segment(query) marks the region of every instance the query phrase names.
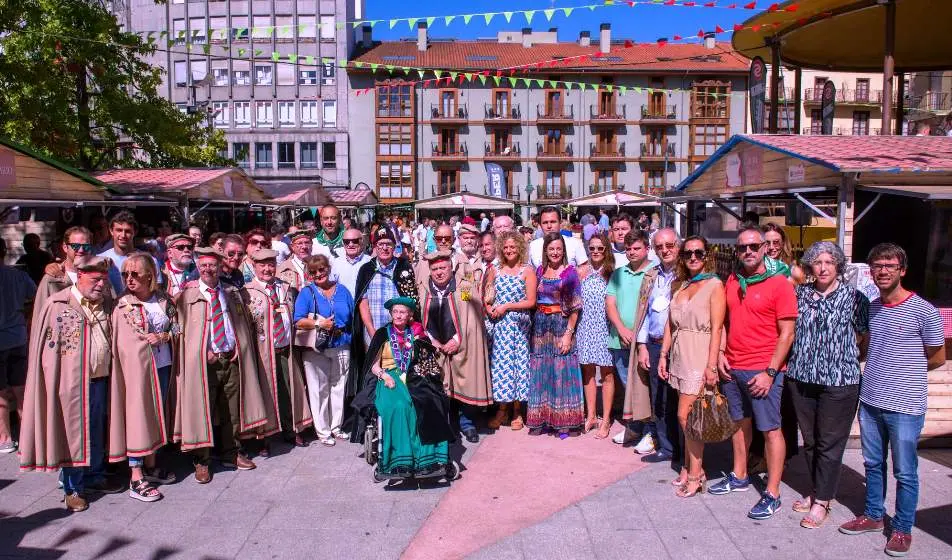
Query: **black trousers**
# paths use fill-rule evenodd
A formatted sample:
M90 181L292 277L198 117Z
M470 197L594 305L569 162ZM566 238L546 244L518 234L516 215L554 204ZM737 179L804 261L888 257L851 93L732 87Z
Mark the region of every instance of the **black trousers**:
M803 453L814 488L815 499L825 501L835 498L842 465L842 459L852 424L857 409L859 394L859 385L828 386L802 382L787 378L785 391L790 394L804 442Z

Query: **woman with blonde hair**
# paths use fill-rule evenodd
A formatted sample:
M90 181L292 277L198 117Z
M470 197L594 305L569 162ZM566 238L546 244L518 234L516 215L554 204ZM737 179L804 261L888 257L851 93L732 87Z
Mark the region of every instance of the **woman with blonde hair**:
M529 394L529 334L531 323L531 313L536 303L536 275L528 264L528 246L523 236L516 231L508 231L499 235L496 241L496 250L498 261L489 265L484 281L484 296L487 332L490 342L490 366L492 382L493 399L499 406L496 416L489 421L490 429L497 429L508 421L511 412L513 418L509 426L514 430L521 430L525 425L522 413L522 402L527 401Z
M171 340L177 332L175 306L167 295L157 290L157 272L150 254L138 252L131 255L122 263L121 274L126 292L118 301L112 315L112 370L110 378L110 407L109 460L114 463L127 458L132 472L129 493L130 497L145 502L161 500L162 494L151 484L168 484L175 481L175 474L156 468L155 453L168 442L168 387L174 361Z
M717 367L726 310L726 298L723 285L715 273L714 254L704 236L690 236L681 245L677 275L678 285L674 286L658 367L659 377L679 392L677 416L685 437L686 451L685 463L678 478L673 481L677 488L676 494L683 498L694 496L704 490L705 478L702 465L704 443L690 438L686 429L688 415L700 393L707 388L714 387L718 380Z

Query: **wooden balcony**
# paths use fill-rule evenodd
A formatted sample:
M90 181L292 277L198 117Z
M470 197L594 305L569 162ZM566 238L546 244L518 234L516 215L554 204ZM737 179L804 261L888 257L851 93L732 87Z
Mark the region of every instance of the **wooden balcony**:
M674 123L677 119L677 105L671 105L661 108L654 108L647 105L641 105L641 120L642 124L658 124L665 125Z
M568 163L573 159L574 153L572 144L568 144L563 148L548 146L540 142L537 145L537 153L536 158L538 162L553 162L557 163L561 162Z
M461 125L468 123L468 112L466 104L460 104L449 107L437 104L431 104L430 115L430 121L435 124L452 125Z
M665 143L663 144L645 143L641 143L640 156L641 161L646 162L658 162L662 163L676 157L674 144Z
M594 143L590 143L590 153L589 160L593 162L603 161L601 162L624 161L625 157L625 143L623 142L616 146L600 146Z
M595 125L615 126L625 124L627 119L626 112L626 106L622 105L619 112L618 107L602 107L600 108L595 105L590 105L590 124Z
M490 125L513 125L521 123L521 110L519 105L515 104L507 108L508 110L502 111L497 107L490 104L485 104L484 108L485 120L485 124Z
M455 146L446 146L436 143L431 144L431 159L435 162L462 163L468 159L468 148L464 141Z
M543 201L558 201L567 200L573 198L573 191L571 186L567 185L563 185L559 187L553 187L539 186L535 192L536 200Z
M537 105L537 113L536 124L566 125L574 123L574 106L570 105L567 107L554 107L548 108L543 105Z
M588 194L593 194L608 193L616 191L625 189L625 185L606 185L590 184L588 187Z
M486 158L489 159L505 161L519 161L521 157L521 148L519 143L512 143L505 146L497 146L487 142L484 145L484 153Z

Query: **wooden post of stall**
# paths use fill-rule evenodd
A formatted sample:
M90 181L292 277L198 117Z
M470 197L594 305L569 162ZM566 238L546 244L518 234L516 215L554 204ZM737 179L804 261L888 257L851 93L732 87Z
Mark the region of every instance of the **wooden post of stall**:
M904 111L905 81L904 72L898 72L896 76L898 83L898 89L896 107L896 122L895 135L903 135Z
M894 68L895 64L894 55L895 42L896 8L894 0L890 0L885 5L886 12L885 23L885 45L884 54L882 116L881 134L889 136L892 132L892 96L894 89Z
M838 208L836 224L837 228L837 243L842 249L845 255L847 262L852 262L853 242L854 204L855 199L856 173L845 173L842 178L840 187L838 193Z
M795 69L795 94L794 117L794 124L795 134L802 134L801 126L802 122L801 118L802 104L802 68L798 66Z
M768 124L768 133L773 134L778 133L779 115L779 90L781 86L780 75L780 43L779 38L774 37L770 42L771 52L772 57L771 62L771 79L770 102L770 110Z

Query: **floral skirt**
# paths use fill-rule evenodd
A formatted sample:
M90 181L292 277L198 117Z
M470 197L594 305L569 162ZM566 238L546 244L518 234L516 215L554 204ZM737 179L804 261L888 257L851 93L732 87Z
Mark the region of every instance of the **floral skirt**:
M567 319L558 313L552 314L537 313L534 321L530 367L530 377L528 407L526 423L529 428L548 428L558 430L582 427L584 420L584 405L583 388L577 354L574 345L568 354L559 354L557 343L564 333L567 325Z

